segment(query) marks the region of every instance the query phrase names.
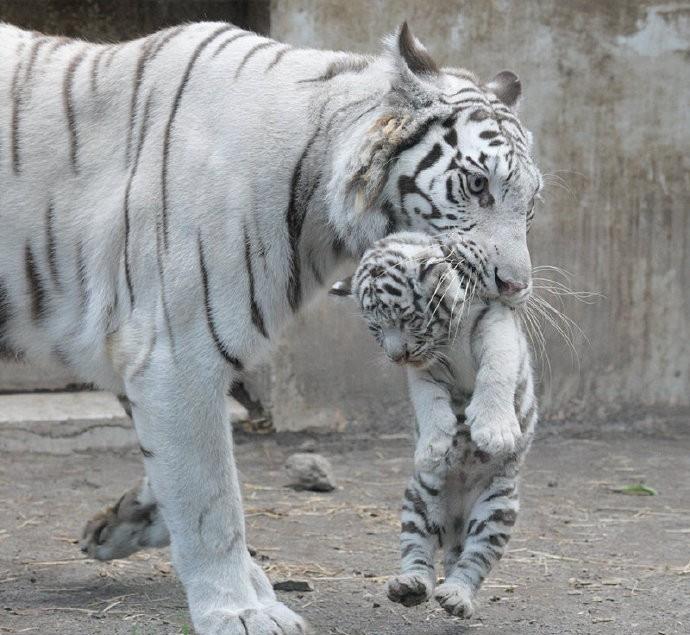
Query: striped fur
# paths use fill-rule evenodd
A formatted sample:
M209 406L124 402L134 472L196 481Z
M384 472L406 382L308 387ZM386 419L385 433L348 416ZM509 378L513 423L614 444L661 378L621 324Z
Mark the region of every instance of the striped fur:
M496 292L494 268L518 277L525 270L524 223L541 179L529 155L530 140L509 102L501 102L502 83L482 85L470 72L438 68L407 28L401 28L378 57L297 49L219 22L182 25L122 44L96 44L0 26L0 351L39 365L67 366L75 376L129 398L148 476L147 505L162 501L160 513L149 514L158 536L171 535L175 565L186 589L196 632L215 633L227 628L263 635L278 628L283 635L301 633L301 620L276 601L269 582L247 559L241 503L224 400L225 392L265 355L281 330L346 257L358 257L377 240L400 228L447 236L452 249L469 249L471 239L483 250L486 293ZM106 559L151 542L138 522L123 532L114 527L88 534L84 547L91 556ZM488 179L488 189L464 198L469 178L475 185L480 173ZM488 213L505 227L497 234L477 217ZM106 514L106 523L126 522L120 514ZM129 546L119 543L132 531Z
M514 309L502 302L476 294L475 271L452 259L453 252L437 238L403 233L388 237L366 252L352 280L352 291L370 328L390 359L408 365L408 384L416 415L415 471L405 492L401 519L401 574L388 581L389 599L411 607L433 596L452 615L468 617L473 613L475 593L505 550L518 512L517 474L532 439L537 413L529 350ZM445 581L435 589L435 551L442 547L444 555ZM345 293L342 283L336 288L340 295Z

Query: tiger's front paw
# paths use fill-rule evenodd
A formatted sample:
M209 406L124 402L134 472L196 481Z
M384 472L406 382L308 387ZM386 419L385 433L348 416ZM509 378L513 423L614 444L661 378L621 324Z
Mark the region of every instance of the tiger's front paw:
M514 452L522 435L519 424L511 403L509 408L499 408L492 404L484 404L481 399L473 399L466 409L466 419L469 426L471 438L480 450L492 455Z

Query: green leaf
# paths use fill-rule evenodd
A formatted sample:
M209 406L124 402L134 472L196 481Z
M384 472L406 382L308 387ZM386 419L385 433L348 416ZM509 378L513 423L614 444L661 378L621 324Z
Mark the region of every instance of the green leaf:
M636 484L632 485L628 485L614 491L619 493L627 495L648 496L653 496L657 495L657 491L652 488L642 484Z

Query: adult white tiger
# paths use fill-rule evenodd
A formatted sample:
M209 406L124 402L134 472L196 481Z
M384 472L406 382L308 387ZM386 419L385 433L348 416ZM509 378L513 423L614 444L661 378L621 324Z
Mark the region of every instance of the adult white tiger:
M185 587L195 628L201 633L293 634L304 631L301 619L276 600L268 580L247 554L240 496L224 402L227 387L260 358L290 316L313 294L341 258L360 254L375 240L402 227L430 233L458 232L487 293L513 293L531 283L525 229L541 179L529 156L530 140L514 114L521 87L515 75L506 71L484 86L467 71L439 69L404 24L379 58L297 49L220 23L184 25L121 45L97 45L0 26L0 340L4 354L43 364L58 361L82 378L129 397L149 479L88 525L83 548L97 558L121 557L141 547L165 544L172 535L172 560Z

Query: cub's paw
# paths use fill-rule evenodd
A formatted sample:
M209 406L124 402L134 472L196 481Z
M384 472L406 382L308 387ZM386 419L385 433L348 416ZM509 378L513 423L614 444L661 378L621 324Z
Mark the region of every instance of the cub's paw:
M83 531L80 546L82 552L95 559L104 561L113 559L124 558L143 548L168 545L169 534L155 503L143 504L138 500L136 491L132 490L124 495L116 504L101 511L88 521Z
M467 619L471 617L474 612L473 600L473 593L464 585L451 582L444 582L437 587L434 594L435 598L444 609L450 614L458 617Z
M452 436L446 435L426 439L420 438L415 449L414 462L416 472L436 474L440 475L447 469L447 459L452 449Z
M426 601L431 597L433 590L433 582L428 576L417 573L404 573L389 579L386 585L386 592L389 599L394 602L402 604L407 607L415 606Z
M466 419L470 429L471 438L480 450L492 455L512 452L516 449L518 442L522 435L517 417L513 411L494 407L485 407L481 402L473 399L466 409Z
M195 620L195 630L200 635L306 635L309 631L304 621L296 614L281 603L276 603L260 608L235 611L229 610L213 610Z

